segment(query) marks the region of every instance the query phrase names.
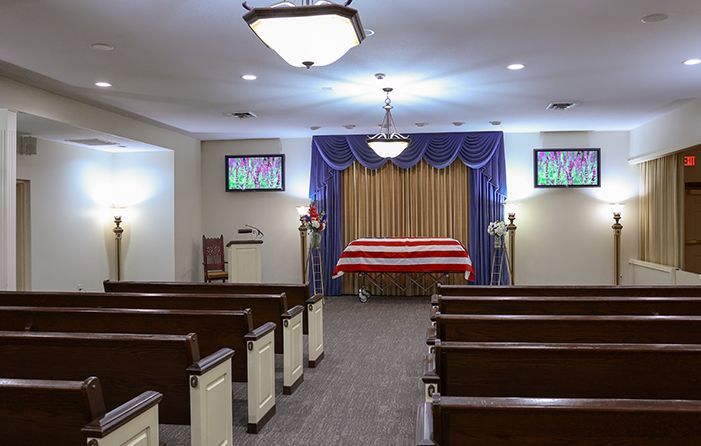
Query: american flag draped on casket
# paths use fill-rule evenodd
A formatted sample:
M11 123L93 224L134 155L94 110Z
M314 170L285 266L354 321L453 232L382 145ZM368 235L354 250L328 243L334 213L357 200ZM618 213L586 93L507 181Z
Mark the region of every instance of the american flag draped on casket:
M332 277L337 278L347 272L370 273L430 273L434 272L449 273L464 273L466 280L474 281L474 271L471 260L464 246L457 240L449 238L414 237L416 238L363 238L352 241L344 250L335 267Z

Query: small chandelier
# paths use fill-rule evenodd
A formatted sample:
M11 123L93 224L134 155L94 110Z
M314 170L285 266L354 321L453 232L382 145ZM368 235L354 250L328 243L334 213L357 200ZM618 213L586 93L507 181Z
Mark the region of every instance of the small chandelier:
M385 115L380 127L380 133L370 137L368 137L366 141L370 148L383 158L394 158L400 155L409 145L409 137L401 135L397 132L391 112L392 107L391 102L388 94L394 90L391 88L382 88L387 96L383 107L385 110Z
M366 37L357 11L347 6L354 0L347 0L343 6L327 0L318 0L312 4L312 0L303 0L303 4L299 6L290 1L283 1L269 7L257 8L250 8L244 0L243 7L249 11L242 17L249 26L265 45L277 52L286 62L296 67L326 66L341 58L351 48L360 44Z

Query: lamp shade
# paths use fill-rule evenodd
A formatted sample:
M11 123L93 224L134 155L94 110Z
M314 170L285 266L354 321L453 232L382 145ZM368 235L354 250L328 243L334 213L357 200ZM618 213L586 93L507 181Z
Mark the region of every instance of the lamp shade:
M284 2L272 7L258 8L251 9L243 18L264 44L274 50L289 64L296 67L326 66L341 58L349 49L360 44L366 38L358 13L355 9L320 0L315 5L297 6L289 2Z
M305 205L300 205L302 206L297 206L296 208L300 218L303 217L308 214L309 210L309 206Z
M409 143L408 139L397 139L375 138L369 138L367 142L370 148L383 158L394 158L398 156L407 148Z

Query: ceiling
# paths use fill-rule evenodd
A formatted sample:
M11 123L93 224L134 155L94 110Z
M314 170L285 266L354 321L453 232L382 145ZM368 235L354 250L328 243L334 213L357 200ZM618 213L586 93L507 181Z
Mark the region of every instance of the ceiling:
M77 127L25 113L18 113L17 128L20 134L83 148L113 153L147 152L168 151L168 149L121 137L91 130ZM96 140L91 144L79 143L75 140L83 141ZM104 142L108 144L99 144L99 141Z
M45 83L61 93L117 108L181 130L202 139L297 137L319 134L374 133L383 115L384 86L393 86L393 113L399 130L405 133L480 130L531 131L581 130L627 130L648 121L685 100L701 97L701 64L690 68L680 62L701 55L701 2L697 0L532 0L353 1L364 26L377 32L332 65L309 70L293 68L259 41L242 20L245 11L238 0L124 0L107 2L91 0L1 0L0 5L0 61L0 73L29 82ZM548 103L562 100L576 101L580 105L566 112L546 111ZM642 24L641 17L662 12L671 17L657 24ZM255 112L257 119L235 120L224 112ZM98 41L112 44L116 50L102 53L89 47ZM517 61L528 65L524 71L509 71L504 67ZM93 83L103 80L113 83L112 89L98 89ZM239 77L247 72L258 75L257 81L244 81ZM269 6L269 0L248 0L251 6ZM388 74L382 82L373 77L378 71ZM504 121L500 128L489 125L492 120ZM455 121L466 122L461 128L450 124ZM350 124L358 126L350 131L341 126ZM422 128L414 127L417 122L430 123Z

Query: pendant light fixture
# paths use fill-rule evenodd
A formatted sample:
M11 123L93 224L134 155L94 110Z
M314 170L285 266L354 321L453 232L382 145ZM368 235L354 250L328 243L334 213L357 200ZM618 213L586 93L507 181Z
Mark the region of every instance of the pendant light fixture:
M318 0L312 4L312 0L302 0L302 6L289 1L283 1L268 7L250 8L245 1L242 6L249 11L242 17L249 26L265 45L277 52L286 62L296 67L326 66L341 58L350 49L364 41L365 35L357 10L347 7L353 0L347 0L343 6L327 0Z
M370 148L383 158L394 158L400 155L409 145L409 137L401 135L397 132L391 112L392 107L389 95L393 90L392 88L382 88L387 96L383 107L385 110L385 115L380 128L380 133L370 137L368 137L366 141Z

